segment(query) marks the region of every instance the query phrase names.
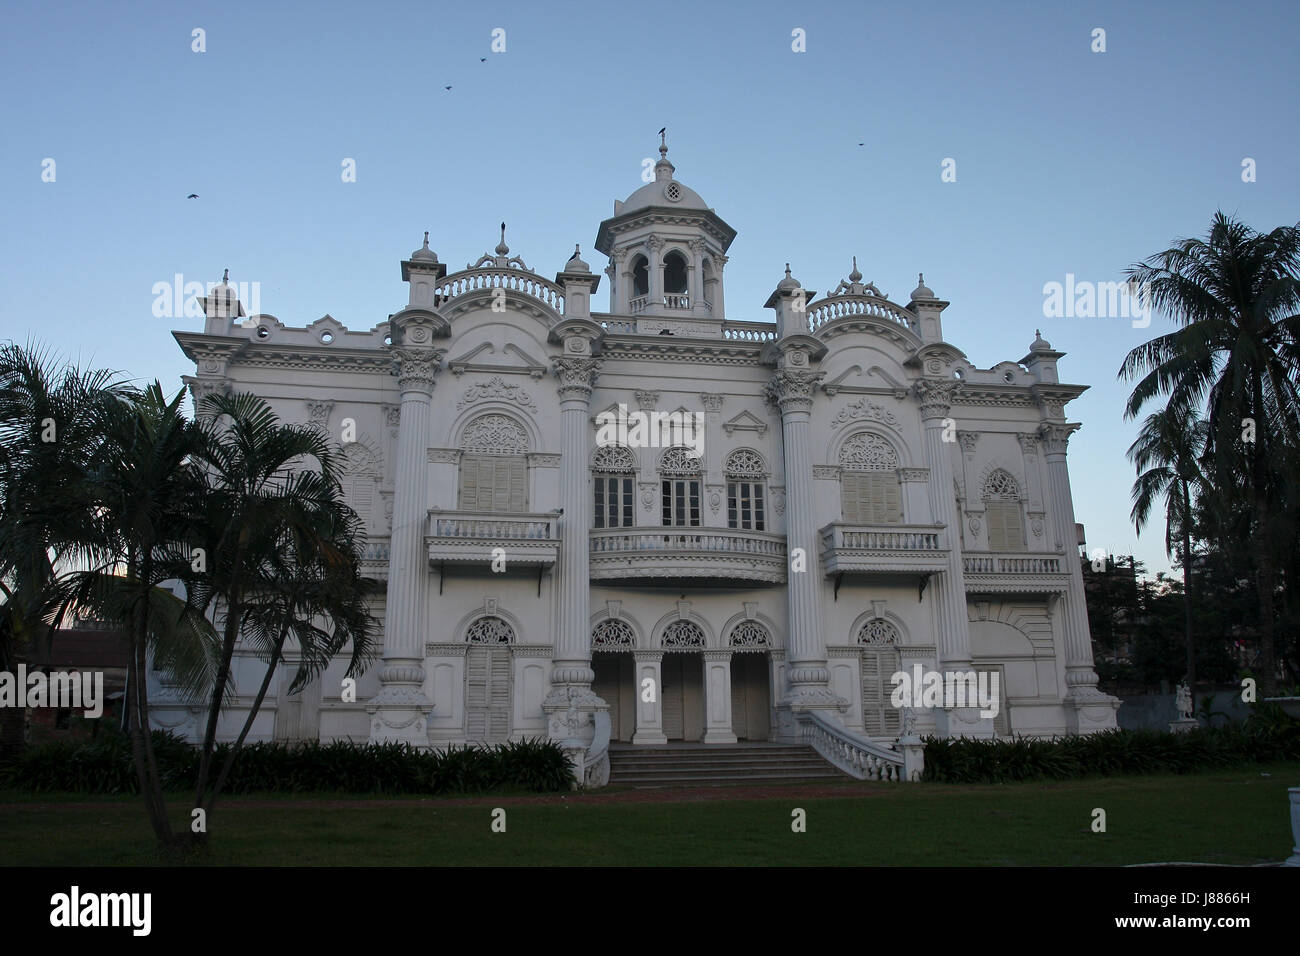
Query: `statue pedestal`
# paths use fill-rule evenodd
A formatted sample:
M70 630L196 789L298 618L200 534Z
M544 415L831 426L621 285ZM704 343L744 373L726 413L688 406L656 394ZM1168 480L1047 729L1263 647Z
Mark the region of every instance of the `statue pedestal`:
M1199 721L1194 718L1181 718L1173 721L1169 725L1171 733L1185 733L1199 728Z

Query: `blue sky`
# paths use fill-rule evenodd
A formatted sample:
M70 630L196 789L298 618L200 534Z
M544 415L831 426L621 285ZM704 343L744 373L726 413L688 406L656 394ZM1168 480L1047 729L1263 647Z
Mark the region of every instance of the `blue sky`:
M1127 519L1132 472L1123 455L1137 428L1121 418L1127 389L1115 376L1126 350L1169 327L1159 316L1144 330L1121 318L1044 318L1042 285L1073 275L1093 282L1120 280L1124 268L1187 235L1202 235L1220 207L1262 230L1300 219L1295 3L933 4L655 2L630 4L294 3L6 3L0 14L0 210L0 339L39 339L68 356L174 386L191 369L169 334L202 322L153 317L153 285L181 272L188 281L260 281L262 310L298 327L329 313L350 327L371 327L406 302L398 265L430 230L432 247L454 269L490 250L504 218L511 249L541 274L556 273L578 242L596 270L606 261L590 248L600 221L635 188L666 124L676 173L739 231L726 272L729 318L757 319L787 260L806 287L823 293L847 275L854 254L865 277L904 304L919 272L949 306L944 333L980 367L1024 356L1037 328L1062 352L1062 379L1093 386L1068 412L1085 425L1070 444L1076 510L1091 543L1165 568L1162 523L1136 537ZM490 52L492 29L505 29L506 53ZM1242 158L1256 160L1257 182L1241 181ZM943 159L956 160L956 182L940 182ZM341 182L343 159L356 160L357 182ZM1094 28L1106 30L1106 53L1090 51ZM206 53L191 51L193 28L206 30ZM793 29L806 30L806 53L791 51ZM55 182L42 182L43 159L55 159Z

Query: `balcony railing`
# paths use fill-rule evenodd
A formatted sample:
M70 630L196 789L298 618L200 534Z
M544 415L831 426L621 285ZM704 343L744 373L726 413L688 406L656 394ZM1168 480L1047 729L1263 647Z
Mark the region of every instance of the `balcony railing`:
M492 549L500 547L506 552L507 566L512 562L524 565L552 565L558 557L559 541L556 515L527 513L507 514L483 512L430 510L426 542L431 563L454 562L490 562Z
M593 580L641 578L713 579L775 584L784 582L786 569L786 546L784 536L763 532L728 529L598 529L590 532L590 572Z
M687 293L667 293L662 296L658 302L664 309L680 311L688 311L692 309L691 296ZM629 312L634 315L642 313L656 303L651 295L643 295L631 299L629 303ZM705 301L706 306L710 305Z
M834 523L821 528L822 550L826 574L833 575L848 573L883 575L900 575L929 574L946 570L949 554L946 531L941 525L861 525Z
M963 568L967 592L1028 593L1058 592L1067 590L1069 581L1069 567L1062 555L1050 553L1031 553L1003 554L963 554Z
M388 569L390 554L390 539L387 535L382 537L368 537L363 552L360 570L363 577L380 580L386 580L388 576Z

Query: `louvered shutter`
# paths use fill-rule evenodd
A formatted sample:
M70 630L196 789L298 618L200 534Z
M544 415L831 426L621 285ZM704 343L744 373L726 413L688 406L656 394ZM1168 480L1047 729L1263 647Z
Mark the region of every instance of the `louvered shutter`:
M466 658L466 709L467 713L466 732L467 739L471 741L484 741L488 732L487 721L487 690L490 655L491 648L481 646L472 646L467 649Z
M865 734L874 737L888 737L898 735L902 716L892 705L890 698L893 690L892 677L899 669L899 656L896 650L881 648L867 648L862 651L861 667L862 671L863 720Z
M350 481L349 495L350 505L360 518L364 529L368 529L371 523L373 508L374 490L373 481L368 478L353 477Z
M521 513L527 511L526 463L525 459L517 457L502 459L501 463L505 466L503 470L507 489L506 510L515 513Z
M999 736L1007 736L1011 733L1004 677L1001 666L974 666L977 673L998 674L998 714L993 720L995 733ZM986 686L991 686L991 677L986 680Z
M864 475L846 472L841 475L842 505L843 521L850 524L860 524L867 523L864 519L863 507Z
M490 648L491 657L488 702L489 714L488 727L489 741L494 742L502 742L508 737L509 730L511 653L506 647Z
M1024 547L1019 502L986 501L986 521L988 526L989 546L990 551L1023 551Z
M480 460L477 456L463 455L460 466L459 475L460 479L459 500L459 509L465 511L479 511L478 502L479 464Z

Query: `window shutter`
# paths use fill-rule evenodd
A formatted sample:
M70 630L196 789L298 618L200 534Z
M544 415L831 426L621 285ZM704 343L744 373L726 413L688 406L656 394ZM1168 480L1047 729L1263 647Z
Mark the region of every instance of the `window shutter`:
M479 511L478 501L479 459L475 456L463 455L460 466L459 509L466 511Z
M893 475L881 475L876 477L878 483L883 489L882 498L884 514L882 518L882 523L897 524L902 523L901 489L899 480Z
M861 666L862 672L863 716L864 731L868 736L877 737L895 736L899 731L902 717L890 701L893 688L891 678L899 668L899 656L897 650L885 648L867 648L862 651Z
M1014 501L985 501L988 530L989 551L1024 551L1024 546L1019 503Z
M504 461L507 465L506 471L508 478L508 497L506 511L517 513L527 512L527 471L526 460L521 458L512 458Z
M491 662L489 709L489 738L494 741L502 741L507 738L509 730L511 654L507 648L490 648Z
M1006 695L1005 680L1001 666L975 666L976 673L998 674L998 714L993 720L995 733L999 736L1009 736L1011 732ZM991 683L991 678L987 681Z
M841 480L843 521L852 524L860 524L864 523L861 504L862 480L865 476L849 473L842 473Z

